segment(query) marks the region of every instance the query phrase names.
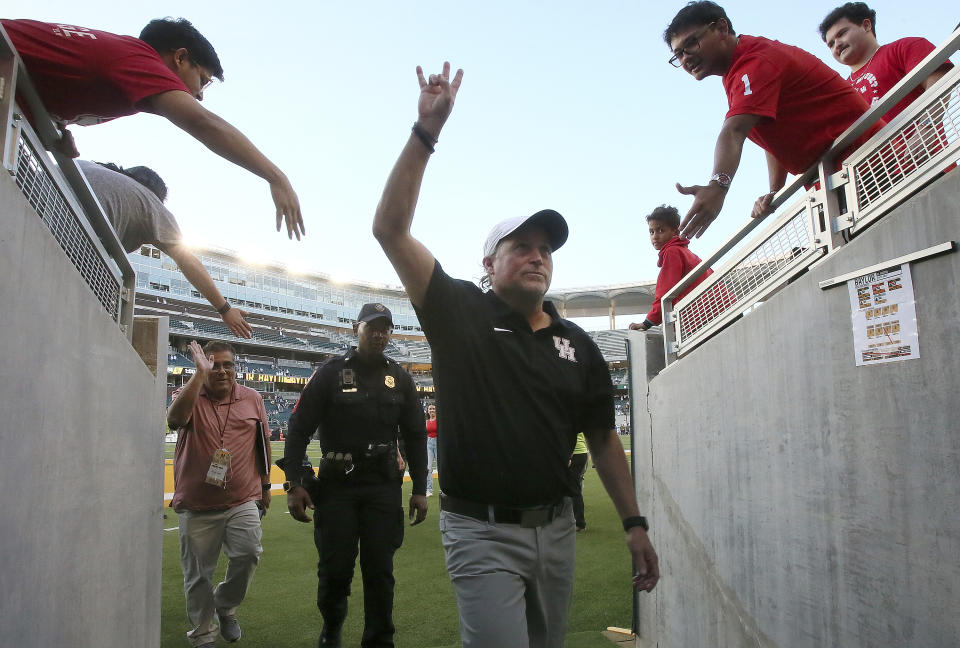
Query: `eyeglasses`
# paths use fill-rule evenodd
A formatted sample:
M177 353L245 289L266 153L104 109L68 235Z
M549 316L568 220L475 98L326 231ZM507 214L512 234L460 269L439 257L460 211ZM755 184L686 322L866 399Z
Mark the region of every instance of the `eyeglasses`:
M683 46L673 51L673 56L667 61L670 65L676 68L682 68L681 58L685 55L690 55L699 51L702 37L716 24L716 21L710 23L702 30L698 34L688 37L684 42Z
M226 372L231 372L235 371L235 363L230 361L224 362L217 362L213 363L212 367L212 371L217 372L222 370Z

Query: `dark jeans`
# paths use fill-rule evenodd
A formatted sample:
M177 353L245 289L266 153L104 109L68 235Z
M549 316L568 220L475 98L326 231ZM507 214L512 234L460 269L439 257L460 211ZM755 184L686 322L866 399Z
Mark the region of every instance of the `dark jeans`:
M582 493L583 481L586 469L589 453L572 454L569 470L577 485L577 492L576 496L572 498L576 527L581 529L586 527L585 518L584 503Z
M347 614L349 593L359 546L360 564L363 582L365 620L361 645L365 648L392 647L395 628L392 619L394 579L392 558L403 539L404 525L400 486L395 481L370 484L336 483L324 482L315 501L314 535L319 557L317 603L327 629L335 629L341 626Z

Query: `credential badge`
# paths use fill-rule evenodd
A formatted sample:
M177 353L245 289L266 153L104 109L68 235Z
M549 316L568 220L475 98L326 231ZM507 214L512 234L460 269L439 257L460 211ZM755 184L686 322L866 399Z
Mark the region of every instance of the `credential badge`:
M384 384L389 388L394 388L395 386L395 380L393 376L389 375L387 375L384 380Z

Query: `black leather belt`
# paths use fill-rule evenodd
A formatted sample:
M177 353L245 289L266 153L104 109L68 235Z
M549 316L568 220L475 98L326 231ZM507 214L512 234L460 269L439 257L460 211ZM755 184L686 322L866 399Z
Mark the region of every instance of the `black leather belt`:
M544 526L560 516L564 506L564 500L554 504L536 507L514 508L489 505L482 503L441 494L440 499L440 510L449 512L493 523L517 524L523 527L530 528Z

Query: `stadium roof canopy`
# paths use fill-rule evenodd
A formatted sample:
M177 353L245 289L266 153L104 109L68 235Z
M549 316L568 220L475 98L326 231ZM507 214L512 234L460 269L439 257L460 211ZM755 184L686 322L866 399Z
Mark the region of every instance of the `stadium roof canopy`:
M611 304L617 314L634 314L647 313L652 304L656 281L641 282L613 285L562 289L548 292L547 299L553 302L565 317L584 317L605 316L610 314Z

